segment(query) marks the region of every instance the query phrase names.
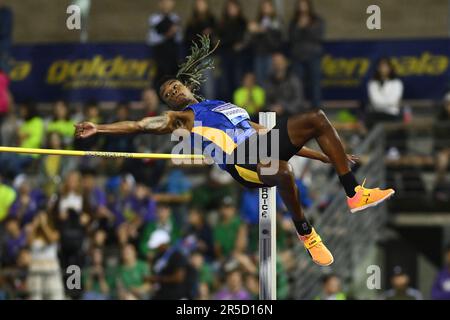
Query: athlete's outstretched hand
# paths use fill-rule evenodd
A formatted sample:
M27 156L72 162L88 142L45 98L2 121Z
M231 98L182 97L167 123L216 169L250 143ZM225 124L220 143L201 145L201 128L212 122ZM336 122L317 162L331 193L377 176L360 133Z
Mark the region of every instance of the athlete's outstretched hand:
M347 154L347 158L350 163L355 164L358 162L359 162L360 158L358 156L350 154Z
M75 127L75 137L78 138L86 138L92 136L97 133L97 127L94 123L90 122L84 122L74 125Z

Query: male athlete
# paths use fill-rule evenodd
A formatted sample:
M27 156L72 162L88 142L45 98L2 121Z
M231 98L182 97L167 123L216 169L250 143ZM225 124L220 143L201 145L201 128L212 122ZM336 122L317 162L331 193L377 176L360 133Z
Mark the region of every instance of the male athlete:
M299 201L299 197L292 170L288 162L290 158L296 155L329 162L334 165L347 196L347 203L352 213L377 205L396 193L393 189L368 189L358 183L349 166L349 157L345 152L337 133L328 120L323 111L317 110L278 119L274 128L278 131L279 140L278 144L279 154L271 157L269 163L258 157L256 162L248 161L248 151L253 149L250 141L265 142L270 154L271 146L271 136L275 131L269 130L251 121L247 112L243 109L230 103L213 100L200 101L193 90L201 83L199 73L206 67L200 64L211 53L208 39L202 38L202 47L194 46L192 52L176 77L163 81L159 88L160 96L171 110L160 116L145 118L139 121L127 121L110 124L95 124L88 122L77 124L75 134L77 138L85 138L98 133L111 134L134 134L138 133L161 134L169 134L178 129L186 129L193 138L201 136L201 147L203 151L214 144L215 150L221 150L225 161L219 162L220 167L228 172L242 185L249 188L258 188L268 186L276 186L284 202L291 214L298 235L315 263L322 266L327 266L333 263L333 257L305 216ZM303 146L312 139L316 140L324 154ZM239 161L238 155L244 147L245 162ZM275 173L267 174L268 166L277 168ZM219 157L215 154L213 158L217 161Z

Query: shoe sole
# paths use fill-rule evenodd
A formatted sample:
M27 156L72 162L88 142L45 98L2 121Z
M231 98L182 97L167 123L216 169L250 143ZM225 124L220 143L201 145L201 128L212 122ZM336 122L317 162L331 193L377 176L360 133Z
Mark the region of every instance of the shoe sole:
M305 248L306 250L306 251L311 258L312 261L316 264L320 266L329 266L334 262L334 258L332 255L332 259L331 262L327 264L323 264L313 259L312 255L309 250Z
M370 204L369 204L356 208L349 210L352 212L350 213L355 213L371 207L377 206L377 205L386 200L387 200L395 194L395 190L392 191L392 192L383 198L377 201Z
M334 260L334 257L331 262L327 264L323 264L318 262L314 260L313 261L314 263L320 266L326 267L327 266L331 266L329 265L333 264Z

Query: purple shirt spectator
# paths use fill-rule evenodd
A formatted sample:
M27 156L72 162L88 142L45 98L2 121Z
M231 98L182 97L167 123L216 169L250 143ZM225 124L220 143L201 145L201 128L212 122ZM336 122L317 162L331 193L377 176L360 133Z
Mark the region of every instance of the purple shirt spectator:
M5 246L6 244L6 251L5 260L6 264L15 264L19 251L27 245L26 232L22 231L19 236L15 238L10 236L7 236Z
M138 199L134 195L130 195L122 199L117 199L111 206L110 204L110 209L113 213L115 217L115 221L114 226L117 227L126 221L130 220L137 214L142 220L145 223L154 221L156 217L156 203L152 198Z
M29 195L29 201L25 206L22 202L22 197L20 194L12 205L10 209L10 217L18 218L22 226L23 226L31 222L37 213L40 205L44 203L45 199L44 195L38 190L32 190Z
M145 223L155 221L156 217L156 202L151 198L139 199L135 197L134 196L131 200L131 205L132 209L137 215L141 217L142 221Z
M448 267L444 269L438 274L432 287L431 298L434 300L450 300L450 267L449 269Z
M251 300L251 295L244 289L238 290L240 291L234 292L231 291L227 288L225 288L216 293L215 298L217 300Z
M113 213L115 217L114 226L116 228L129 219L133 214L134 216L133 207L133 199L132 195L129 195L124 198L117 198L114 202L110 204L109 208Z
M98 187L97 187L92 191L94 192L89 193L88 197L87 199L88 203L92 210L96 211L99 207L106 206L107 202L107 200L106 195L104 191Z

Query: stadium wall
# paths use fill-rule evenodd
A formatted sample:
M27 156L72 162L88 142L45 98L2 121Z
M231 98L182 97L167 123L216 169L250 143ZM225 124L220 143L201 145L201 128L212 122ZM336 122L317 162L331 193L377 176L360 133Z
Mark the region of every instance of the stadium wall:
M327 23L327 40L343 39L413 38L441 37L449 35L448 16L448 0L316 0L315 5L317 10L325 19ZM135 0L131 1L115 0L96 0L91 2L91 12L89 24L89 41L95 42L102 41L143 41L147 33L147 21L148 15L157 9L157 0ZM79 32L67 30L65 26L66 15L66 8L73 1L65 0L5 0L4 2L12 8L15 14L14 25L14 38L17 43L54 42L70 42L79 40ZM373 4L381 6L382 30L369 31L366 27L366 8ZM177 0L177 11L182 17L185 23L191 12L194 0ZM251 19L255 17L259 0L246 0L242 2L247 17ZM285 19L289 19L296 0L273 0L283 4ZM213 11L217 14L221 14L224 0L210 0Z

